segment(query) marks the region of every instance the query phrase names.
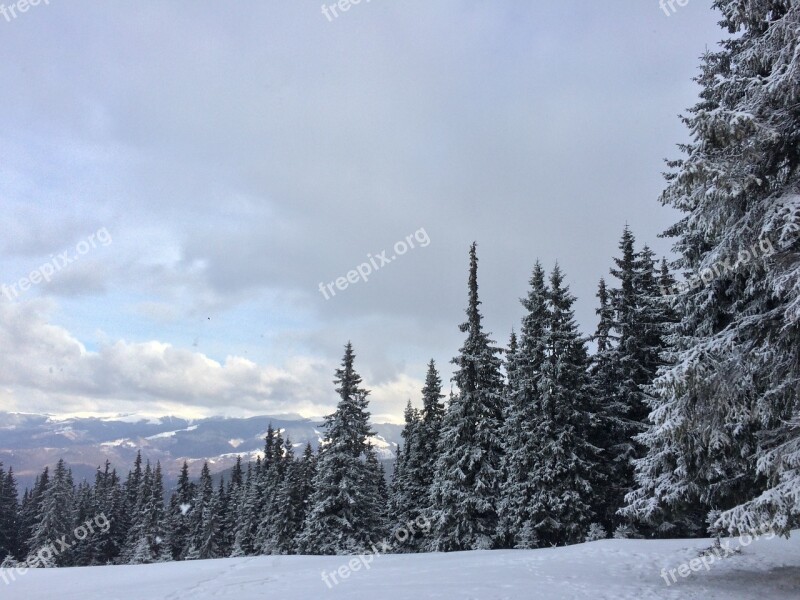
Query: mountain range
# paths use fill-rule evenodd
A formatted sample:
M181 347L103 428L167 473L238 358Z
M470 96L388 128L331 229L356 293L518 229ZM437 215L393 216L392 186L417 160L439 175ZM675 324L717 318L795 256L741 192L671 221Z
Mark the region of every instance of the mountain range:
M70 467L76 482L94 477L95 469L107 460L124 477L132 465L138 450L142 451L143 458L153 463L160 460L167 487L174 482L184 460L188 462L192 475L198 475L204 461L208 461L212 473L218 474L229 469L240 454L245 462L263 455L264 439L269 424L291 439L298 456L309 441L315 449L323 438L322 418L310 419L295 415L261 416L242 418L215 417L191 420L175 417L147 419L131 415L97 418L57 418L48 415L0 412L0 460L6 467L13 466L21 492L32 484L36 476L48 465L52 466L62 457ZM370 439L390 474L401 438L402 425L385 423L371 425L377 434Z

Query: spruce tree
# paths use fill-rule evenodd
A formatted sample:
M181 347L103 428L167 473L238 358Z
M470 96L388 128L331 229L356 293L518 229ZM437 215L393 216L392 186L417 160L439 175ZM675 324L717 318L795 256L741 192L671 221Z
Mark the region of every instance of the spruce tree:
M418 437L418 452L420 465L418 472L419 483L422 495L418 500L420 513L424 513L425 518L429 517L431 498L431 491L434 481L438 456L438 446L443 421L446 410L443 402L442 381L436 367L435 361L431 359L428 364L426 375L425 384L422 390L422 402L423 406L421 410ZM418 548L417 540L412 543Z
M539 398L536 417L533 426L533 446L536 450L531 469L530 487L532 494L527 510L532 514L530 539L537 544L547 546L583 542L594 515L592 509L593 496L592 477L597 465L599 450L590 443L591 425L591 386L587 376L588 356L584 340L578 333L572 306L575 300L564 283L560 269L557 265L551 274L549 282L549 323L543 339L546 352L537 386Z
M71 472L67 467L63 459L60 459L57 464L42 495L41 501L38 507L38 513L28 546L31 551L35 552L42 548L48 546L56 540L64 538L71 539L74 528L74 486ZM45 562L42 566L70 566L72 559L72 554L68 548Z
M591 360L590 372L594 402L597 418L593 421L590 441L602 451L595 479L595 510L598 522L606 533L614 530L621 524L617 512L622 505L624 496L630 489L629 474L630 467L628 462L631 433L627 418L627 408L620 394L619 383L622 379L614 329L614 314L605 280L600 278L597 295L599 306L596 312L599 319L593 339L596 344L596 351Z
M96 530L92 535L96 549L94 559L96 564L102 565L111 564L117 560L124 547L126 532L122 527L123 522L122 513L126 511L124 492L116 470L111 468L110 462L106 460L103 471L98 468L95 478L94 494L98 512L94 516L104 515L108 521L109 525L106 531Z
M22 544L20 539L21 531L21 519L17 484L11 466L5 474L0 463L0 563L7 557L21 559Z
M327 416L324 424L325 438L318 460L313 492L301 539L302 552L313 554L362 553L380 538L373 526L381 518L375 511L373 485L376 481L369 458L368 436L374 435L369 426L368 391L360 386L362 381L354 368L355 356L352 345L347 343L341 367L336 372L336 390L340 398L335 412Z
M547 350L546 346L551 317L545 271L537 260L530 281L530 288L526 298L520 300L527 312L523 318L519 344L512 338L507 356L506 370L508 378L505 423L503 435L505 446L503 465L504 476L501 488L499 538L504 547L535 548L540 544L534 525L536 516L532 511L532 500L538 485L533 476L537 457L542 449L535 435L535 426L541 415L541 403L539 385L542 375Z
M170 500L167 519L168 527L168 533L167 538L173 560L184 560L189 550L192 528L190 515L195 494L195 486L190 482L188 462L184 461L178 478L176 490L172 495Z
M655 381L651 417L654 426L641 438L650 451L637 465L638 491L630 496L630 512L645 518L658 518L665 506L679 517L687 507L700 506L714 514L715 525L735 534L769 526L784 534L797 526L800 513L800 362L797 330L800 319L798 246L800 115L796 109L799 85L795 68L800 7L796 2L760 2L753 0L715 0L713 6L722 13L721 25L731 34L717 51L704 54L700 76L701 98L684 119L693 140L682 147L685 157L668 163L671 168L661 202L685 213L667 233L676 240L677 266L694 283L676 296L676 307L683 318L676 330L674 359Z
M433 525L429 548L440 551L486 549L494 547L498 521L497 506L500 484L500 466L502 455L500 435L503 413L503 385L499 352L483 328L478 295L476 243L470 248L467 319L460 328L467 336L458 356L452 360L457 367L453 379L458 388L458 393L452 400L442 423L435 477L431 492Z
M36 477L34 485L29 494L24 495L21 510L21 530L20 537L22 544L22 555L27 556L37 548L31 546L30 542L39 520L41 513L45 492L49 485L50 476L49 467L46 466L41 474Z
M218 556L216 540L211 538L217 535L220 525L216 519L216 513L219 509L219 500L216 496L207 460L203 466L198 484L195 491L195 497L192 505L190 521L191 531L189 549L186 556L187 560L214 558Z

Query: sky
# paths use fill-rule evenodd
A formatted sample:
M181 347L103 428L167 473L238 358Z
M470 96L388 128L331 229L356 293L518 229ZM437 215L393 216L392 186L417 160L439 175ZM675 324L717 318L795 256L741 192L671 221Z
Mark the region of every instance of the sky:
M364 0L345 11L311 0L244 2L181 1L149 3L44 0L22 12L9 0L0 1L0 207L4 228L0 248L0 411L49 413L57 416L130 414L183 416L324 415L336 406L333 375L348 340L355 346L357 369L370 391L373 420L400 422L407 400L419 404L427 360L434 358L450 391L451 361L463 341L469 244L478 242L480 294L485 327L502 346L523 315L520 302L537 258L548 271L558 262L576 298L576 319L586 336L594 332L597 282L607 275L625 224L660 255L669 255L671 241L658 237L678 216L658 202L665 159L679 156L676 145L689 139L678 115L696 101L699 57L725 36L708 1L692 0L672 11L653 0L528 2L487 0Z

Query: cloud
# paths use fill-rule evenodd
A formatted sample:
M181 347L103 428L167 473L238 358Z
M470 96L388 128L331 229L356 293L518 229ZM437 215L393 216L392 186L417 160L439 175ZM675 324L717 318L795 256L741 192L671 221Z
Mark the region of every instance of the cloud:
M596 282L607 273L625 222L658 253L668 253L669 242L655 237L676 218L657 203L663 163L686 134L675 115L694 101L697 56L721 37L714 13L698 2L667 19L656 5L630 0L623 7L573 0L549 4L454 0L364 3L330 23L312 3L208 3L191 12L165 3L138 4L79 0L52 4L5 25L0 40L3 109L0 113L0 209L8 230L0 245L0 282L14 282L93 231L106 226L115 241L24 296L54 300L51 318L67 329L45 337L70 359L50 370L23 364L14 402L57 412L64 406L145 402L149 410L222 412L298 402L287 410L319 410L330 396L330 377L348 338L356 344L361 372L376 385L376 412L400 414L413 380L423 378L426 359L436 357L446 382L448 362L460 347L469 243L479 241L480 290L487 327L502 344L523 313L519 304L536 258L550 268L558 259L577 298L577 319L586 333L593 331ZM432 241L373 275L370 280L325 301L317 289L423 226ZM83 356L74 348L100 326L110 339Z
M65 329L48 323L46 318L53 307L50 303L35 301L22 303L0 302L0 344L12 350L0 356L0 383L4 410L50 412L57 406L60 413L105 414L132 411L147 415L170 414L185 416L229 415L239 416L296 412L308 417L329 413L336 404L331 365L301 356L289 358L282 367L262 366L242 357L230 356L220 363L202 354L157 341L134 343L122 340L104 345L96 352L89 351ZM412 386L408 378L376 388L375 397L387 416L396 411L399 396Z

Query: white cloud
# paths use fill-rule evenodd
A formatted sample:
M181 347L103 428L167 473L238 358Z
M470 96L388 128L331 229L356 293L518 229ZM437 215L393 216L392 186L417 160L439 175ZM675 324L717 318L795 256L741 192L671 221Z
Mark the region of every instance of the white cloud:
M54 308L53 302L37 301L15 303L0 302L0 345L10 350L0 355L0 397L3 410L11 411L104 414L135 410L137 414L186 416L279 414L292 412L307 416L317 416L331 411L337 400L331 383L333 366L315 358L299 356L288 359L282 367L262 366L244 357L230 356L221 363L203 354L158 341L138 342L118 341L101 345L97 351L90 351L64 328L48 323L47 319ZM414 397L421 383L404 376L375 388L374 403L385 413L380 420L389 420L406 397Z

